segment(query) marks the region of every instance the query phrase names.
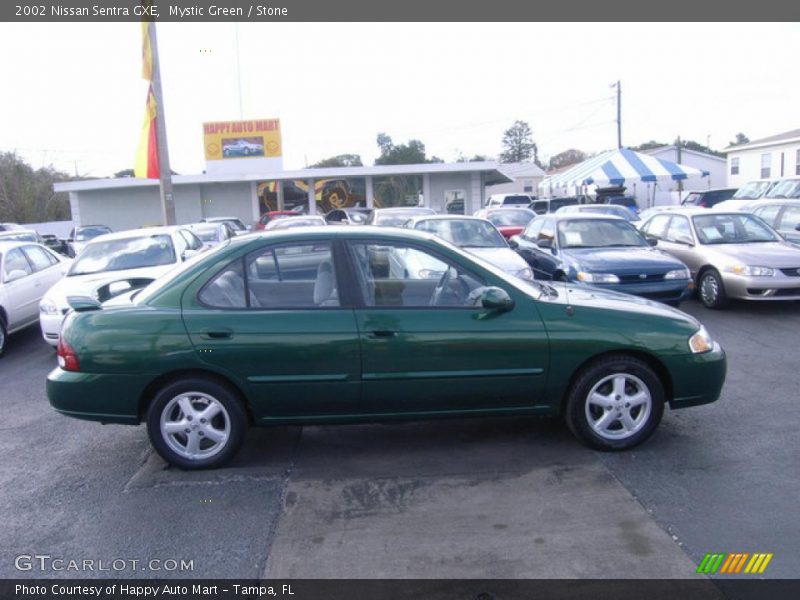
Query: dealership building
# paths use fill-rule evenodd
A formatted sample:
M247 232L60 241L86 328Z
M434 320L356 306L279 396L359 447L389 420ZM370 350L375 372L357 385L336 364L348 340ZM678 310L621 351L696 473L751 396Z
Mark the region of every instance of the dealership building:
M233 216L248 224L255 222L264 211L297 208L312 214L322 214L340 206L382 207L404 205L423 205L444 213L449 205L463 205L465 214L471 214L483 204L487 186L511 182L513 178L502 171L501 166L493 162L463 162L361 167L313 168L289 171L229 173L221 172L173 176L173 193L177 224L196 222L206 217ZM73 221L77 225L104 224L117 231L162 223L159 183L156 179L110 178L59 183L54 185L54 192L68 192Z

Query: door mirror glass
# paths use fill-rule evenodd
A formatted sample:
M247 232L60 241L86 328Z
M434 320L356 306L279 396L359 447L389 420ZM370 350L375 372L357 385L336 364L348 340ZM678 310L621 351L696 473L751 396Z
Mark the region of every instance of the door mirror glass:
M552 249L553 247L553 240L549 238L543 238L545 239L540 239L536 242L538 247L544 249Z
M482 291L480 296L481 306L486 309L501 312L507 312L513 309L515 305L514 301L504 289L497 287L487 287Z
M654 237L650 236L646 236L646 239L649 245L653 247L657 246L658 242L658 239Z

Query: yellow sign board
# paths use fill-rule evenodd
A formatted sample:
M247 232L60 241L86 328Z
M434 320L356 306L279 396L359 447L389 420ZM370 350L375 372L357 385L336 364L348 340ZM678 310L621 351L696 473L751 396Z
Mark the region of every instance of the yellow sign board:
M280 123L278 119L262 119L258 120L210 122L203 124L205 157L207 161L243 158L279 158L282 154Z

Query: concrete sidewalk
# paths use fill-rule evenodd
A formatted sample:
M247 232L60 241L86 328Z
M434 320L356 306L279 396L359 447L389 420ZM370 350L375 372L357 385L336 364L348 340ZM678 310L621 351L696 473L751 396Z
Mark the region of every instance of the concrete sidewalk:
M696 566L589 450L582 447L555 421L499 419L494 420L303 428L263 577L277 578L694 578Z

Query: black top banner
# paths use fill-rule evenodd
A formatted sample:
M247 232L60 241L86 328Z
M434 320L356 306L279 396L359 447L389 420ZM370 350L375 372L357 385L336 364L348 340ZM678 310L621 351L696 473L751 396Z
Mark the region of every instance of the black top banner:
M800 4L783 0L762 0L756 3L735 3L724 0L665 0L644 2L640 0L572 0L566 3L541 0L219 0L213 1L159 0L4 0L0 5L0 21L37 22L104 22L150 20L162 22L276 22L287 21L328 22L332 21L363 22L510 22L521 21L540 22L571 21L582 22L653 21L797 21L800 16Z

